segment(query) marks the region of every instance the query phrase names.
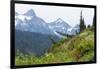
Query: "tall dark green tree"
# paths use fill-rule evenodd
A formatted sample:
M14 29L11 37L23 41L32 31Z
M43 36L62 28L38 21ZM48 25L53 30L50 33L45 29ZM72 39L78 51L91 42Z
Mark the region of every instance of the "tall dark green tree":
M85 26L84 18L82 19L83 25L83 29L86 29L86 24Z
M81 10L80 19L80 26L79 24L80 28L80 32L82 32L86 27L84 20L84 18L82 16L82 12Z
M80 19L80 33L82 30L82 12L81 10Z
M87 28L91 28L90 24L89 26L88 24Z

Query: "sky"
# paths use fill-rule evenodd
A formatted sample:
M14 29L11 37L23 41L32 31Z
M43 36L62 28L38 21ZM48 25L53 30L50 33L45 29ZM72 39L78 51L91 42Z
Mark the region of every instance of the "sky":
M15 4L15 12L20 13L18 14L23 14L27 12L28 10L33 9L36 15L44 20L48 23L55 21L59 18L60 18L73 27L77 24L79 24L80 17L80 13L82 9L82 15L84 18L85 24L88 25L88 24L92 25L93 18L94 14L94 8L88 8L74 7L67 7L55 6L41 5L37 5L23 4Z

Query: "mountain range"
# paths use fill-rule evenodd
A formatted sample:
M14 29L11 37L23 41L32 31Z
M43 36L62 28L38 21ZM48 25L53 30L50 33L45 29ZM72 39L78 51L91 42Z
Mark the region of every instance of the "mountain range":
M69 34L70 32L70 35L76 34L75 30L76 31L79 32L79 25L77 25L74 27L72 27L66 22L60 18L59 18L56 20L52 22L48 23L47 23L41 18L36 15L33 9L28 10L26 13L22 14L18 14L16 11L15 16L15 27L17 30L26 31L34 32L38 32L46 34L56 34L57 35L56 31L63 32L61 33Z
M79 30L79 25L74 26L76 27L71 27L68 23L63 20L64 19L59 18L56 20L52 22L48 23L44 22L46 21L36 15L33 9L31 9L29 10L25 13L24 14L20 14L16 12L15 13L15 34L16 32L15 37L15 42L16 52L17 50L17 49L24 53L33 53L38 56L42 55L46 49L47 49L53 44L51 38L56 42L60 40L60 39L64 36L58 33L57 32L57 31L65 34L72 35L76 35L77 31L78 33L80 29Z

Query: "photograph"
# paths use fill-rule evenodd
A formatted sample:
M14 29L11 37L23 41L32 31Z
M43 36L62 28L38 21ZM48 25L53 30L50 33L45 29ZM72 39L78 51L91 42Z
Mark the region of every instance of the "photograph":
M15 66L32 65L52 64L67 63L74 63L83 62L94 62L96 61L95 47L95 32L96 19L95 8L82 7L66 6L47 5L35 4L27 4L15 3L14 14L14 33L15 53Z

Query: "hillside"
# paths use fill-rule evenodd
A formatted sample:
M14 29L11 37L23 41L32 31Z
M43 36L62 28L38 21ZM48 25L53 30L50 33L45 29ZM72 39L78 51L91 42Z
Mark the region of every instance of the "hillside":
M51 48L47 49L49 50L45 52L45 54L40 57L36 57L35 55L26 55L21 53L17 53L16 58L15 64L18 65L25 65L36 64L40 64L55 63L61 63L74 62L89 61L94 61L94 33L95 32L91 31L91 29L87 29L85 30L81 33L77 35L72 37L68 37L64 39L63 39L57 43L53 44Z
M33 53L37 56L40 56L44 54L46 52L44 51L51 47L52 43L50 39L48 38L51 37L54 39L55 39L56 43L58 39L59 41L59 38L57 37L58 36L45 34L34 32L25 31L15 30L15 53L16 55L17 51L19 51L24 54L29 54Z

